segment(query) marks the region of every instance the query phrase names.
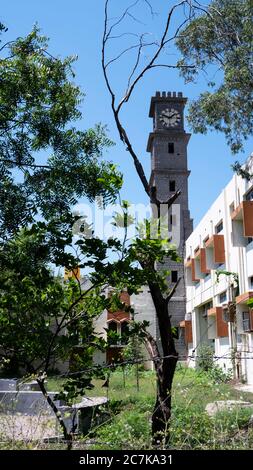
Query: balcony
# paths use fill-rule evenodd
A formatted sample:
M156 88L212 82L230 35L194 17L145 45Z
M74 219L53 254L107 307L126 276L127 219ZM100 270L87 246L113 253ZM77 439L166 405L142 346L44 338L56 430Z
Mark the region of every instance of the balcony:
M206 254L206 265L205 267L210 270L211 269L216 269L217 265L225 263L225 249L224 236L222 235L215 234L205 242Z
M253 298L253 291L248 291L250 292L244 292L236 297L236 309L237 329L239 334L245 333L249 333L253 331L253 309L248 306L248 301Z
M208 319L212 318L213 319L213 323L216 330L214 333L214 337L219 338L224 337L228 337L228 324L225 320L224 322L223 313L223 307L214 307L208 310Z
M199 264L199 270L202 275L204 274L205 275L210 273L210 269L207 268L206 251L206 249L204 248L200 248L198 252L196 253L195 258L198 260ZM204 277L203 275L202 277Z
M180 322L180 327L185 329L185 342L188 346L188 344L193 342L192 329L192 321L190 320L185 320Z
M198 283L200 279L196 274L195 259L193 258L189 258L191 259L187 259L185 263L185 271L186 285L189 286L194 286L197 281Z
M241 221L243 224L243 231L244 237L253 237L253 201L244 201L232 212L231 217L232 221Z
M234 246L246 246L247 242L247 238L253 237L253 201L243 201L231 214L232 225L233 241Z
M247 291L249 292L244 292L244 293L236 297L236 302L237 306L239 304L247 304L248 301L253 298L253 291Z

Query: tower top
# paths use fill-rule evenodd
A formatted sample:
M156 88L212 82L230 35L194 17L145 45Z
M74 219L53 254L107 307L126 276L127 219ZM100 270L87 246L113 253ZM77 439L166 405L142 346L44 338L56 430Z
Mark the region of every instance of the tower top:
M163 92L157 91L156 92L155 96L151 97L151 100L149 113L149 117L154 117L154 111L155 103L175 103L175 102L183 104L183 106L185 105L187 101L187 97L183 97L183 93L181 92L174 92L176 91L171 92L161 91Z

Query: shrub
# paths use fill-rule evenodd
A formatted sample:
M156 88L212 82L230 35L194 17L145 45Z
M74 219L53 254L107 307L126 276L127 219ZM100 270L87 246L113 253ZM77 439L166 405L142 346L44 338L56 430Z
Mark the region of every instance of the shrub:
M106 423L95 431L95 438L97 442L94 447L97 449L146 449L151 448L151 442L149 418L151 414L151 410L143 402L143 406L135 406L134 409L126 409L118 415L113 417L113 419L110 423Z
M214 354L213 347L209 345L204 343L199 346L197 353L197 368L204 371L207 371L213 368L213 356Z
M198 407L176 407L173 411L170 429L171 440L170 444L172 448L181 449L206 449L209 447L212 436L213 428L212 419L205 413L197 408Z
M230 369L227 371L222 370L222 368L216 365L213 365L207 372L208 377L216 383L225 383L231 380L233 376L233 371Z

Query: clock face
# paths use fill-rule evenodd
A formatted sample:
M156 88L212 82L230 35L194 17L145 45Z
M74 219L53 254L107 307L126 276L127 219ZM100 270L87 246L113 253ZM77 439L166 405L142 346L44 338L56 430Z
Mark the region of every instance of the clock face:
M162 111L159 117L159 119L163 125L163 126L168 127L173 127L177 126L180 122L181 118L180 113L176 110L172 108L166 108L166 109Z

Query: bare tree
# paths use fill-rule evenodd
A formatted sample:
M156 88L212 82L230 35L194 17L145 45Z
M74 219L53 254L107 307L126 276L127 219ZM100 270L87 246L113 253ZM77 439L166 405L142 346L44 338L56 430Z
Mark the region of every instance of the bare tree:
M151 34L143 33L127 32L123 30L129 21L135 24L140 22L135 11L137 7L147 8L152 18L156 15L151 2L147 0L136 0L123 10L118 17L110 18L109 0L105 0L104 17L104 29L102 43L102 67L106 85L111 98L111 106L114 118L120 138L133 161L137 173L144 190L151 202L157 208L158 220L160 216L160 204L167 204L168 210L180 194L179 190L165 201L161 201L157 197L156 187L150 186L145 174L143 167L121 118L121 111L131 98L134 90L148 72L156 68L164 67L170 69L180 68L179 64L168 64L163 62L164 53L169 45L173 44L183 28L195 16L195 9L201 8L200 3L187 0L183 0L177 3L172 2L168 12L160 39L148 40ZM154 362L157 380L157 396L152 418L152 424L153 444L159 444L164 439L166 443L169 437L168 426L171 414L171 396L172 384L178 358L175 346L168 306L171 298L174 294L180 279L166 298L156 283L148 282L158 321L162 348L162 354L160 353L155 339L147 333L145 343L150 356ZM132 67L129 71L126 81L126 88L122 96L118 98L118 94L113 84L111 67L116 65L123 57L135 53ZM119 46L122 39L127 39L134 42L121 49L116 55L109 57L112 41L116 41ZM182 20L179 25L175 27L174 16L181 10ZM143 51L149 51L148 57L143 65ZM158 267L154 264L147 267L155 272ZM146 261L142 259L139 263L146 269ZM187 67L194 67L194 65L187 65Z

